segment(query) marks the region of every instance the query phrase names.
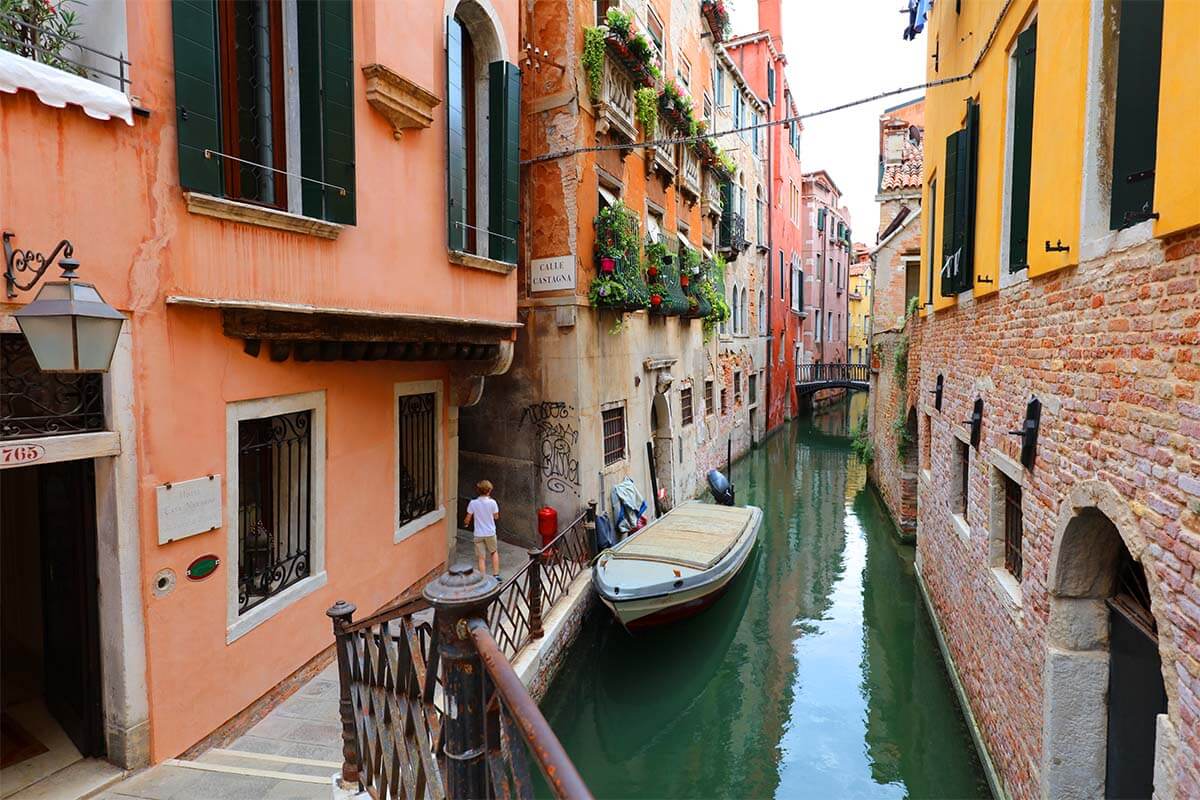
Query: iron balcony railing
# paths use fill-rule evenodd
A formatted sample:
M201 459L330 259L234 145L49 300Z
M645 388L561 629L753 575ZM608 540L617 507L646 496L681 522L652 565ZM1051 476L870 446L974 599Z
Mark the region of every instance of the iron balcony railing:
M101 82L106 78L117 82L118 89L127 94L131 85L128 74L131 64L122 53L115 55L90 47L69 36L33 24L19 12L0 13L0 48L35 61L93 80Z
M377 800L533 797L529 757L541 771L552 793L559 798L591 798L586 785L509 661L521 647L542 635L542 613L565 596L572 581L591 564L595 513L594 503L543 548L531 550L528 564L499 588L467 565L455 566L428 587L422 597L410 597L361 621L353 621L354 605L340 601L326 613L332 618L339 678L343 760L340 778L343 787L360 787Z
M722 216L719 228L719 239L718 244L719 248L734 256L748 249L749 243L745 236L745 219L740 213L726 211Z

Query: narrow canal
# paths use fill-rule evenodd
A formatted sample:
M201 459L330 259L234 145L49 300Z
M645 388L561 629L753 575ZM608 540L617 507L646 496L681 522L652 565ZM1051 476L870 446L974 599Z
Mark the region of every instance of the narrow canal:
M760 506L766 512L758 546L742 574L716 606L695 619L632 638L603 611L586 627L542 705L548 719L597 798L978 798L990 796L915 582L912 548L896 543L883 505L866 485L865 468L850 455L848 421L859 417L866 397L855 396L813 419L796 421L733 466L739 501Z

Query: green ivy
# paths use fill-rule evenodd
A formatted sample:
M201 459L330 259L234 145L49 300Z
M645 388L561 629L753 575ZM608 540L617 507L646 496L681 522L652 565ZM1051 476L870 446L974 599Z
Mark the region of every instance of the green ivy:
M606 55L605 32L601 27L587 27L584 32L584 45L581 57L581 63L586 75L591 96L595 98L600 96L602 88L603 72Z
M898 457L903 461L907 456L913 444L913 440L904 417L898 414L892 423L892 430L896 440Z
M868 466L873 462L874 454L874 447L869 435L867 416L864 412L852 433L851 450L861 463Z
M655 89L651 87L643 87L636 90L635 95L635 116L642 128L643 134L646 139L652 139L656 135L658 120L658 98Z
M703 319L703 328L705 342L709 340L718 325L728 320L730 316L730 307L725 298L725 286L724 281L726 265L723 257L717 256L715 260L710 262L698 287L698 292L709 305L710 309Z

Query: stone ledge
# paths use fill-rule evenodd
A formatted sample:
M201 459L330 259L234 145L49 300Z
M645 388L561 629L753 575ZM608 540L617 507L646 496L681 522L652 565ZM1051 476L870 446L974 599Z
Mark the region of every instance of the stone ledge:
M433 109L442 102L436 95L384 65L375 63L362 66L365 79L366 97L370 105L390 122L394 130L394 138L400 141L406 128L429 128L433 121Z
M230 221L244 223L333 240L337 239L345 226L335 223L246 203L194 192L185 192L184 197L189 213Z
M1020 620L1023 603L1022 590L1019 582L1008 570L1000 567L990 567L989 571L993 579L993 584L999 597L1016 622Z
M516 264L496 260L461 251L449 250L448 257L450 263L460 266L504 275L508 275L516 269Z
M953 527L961 540L965 542L969 542L971 538L971 530L969 525L962 515L958 514L951 514L950 516Z

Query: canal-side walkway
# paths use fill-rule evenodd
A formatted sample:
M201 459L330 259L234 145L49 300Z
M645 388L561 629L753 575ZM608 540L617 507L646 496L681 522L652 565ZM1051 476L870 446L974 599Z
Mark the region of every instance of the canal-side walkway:
M339 710L339 685L336 663L330 664L227 747L210 749L192 760L170 759L130 777L97 796L106 800L305 800L330 797L332 776L340 769L342 761ZM526 548L499 541L502 580L512 576L529 560ZM469 532L459 531L457 553L458 561L474 561L474 551Z

